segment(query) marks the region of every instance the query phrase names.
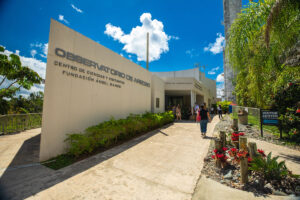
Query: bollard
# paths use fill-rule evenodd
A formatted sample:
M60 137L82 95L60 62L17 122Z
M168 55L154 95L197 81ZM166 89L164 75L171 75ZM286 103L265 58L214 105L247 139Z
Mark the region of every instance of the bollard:
M218 152L222 152L222 143L220 139L215 139L215 149L219 150L218 151ZM221 168L221 163L217 158L216 162L216 166L217 168Z
M240 136L239 139L239 149L241 150L248 151L247 146L247 137L243 136Z
M233 125L232 126L234 131L238 131L238 119L233 119Z
M241 178L241 182L244 184L248 182L248 159L243 157L244 158L241 158L240 162Z
M248 144L249 150L249 154L251 159L252 159L257 156L257 146L255 142L249 142Z
M220 131L219 133L219 137L221 141L222 145L222 147L226 147L226 135L225 131Z

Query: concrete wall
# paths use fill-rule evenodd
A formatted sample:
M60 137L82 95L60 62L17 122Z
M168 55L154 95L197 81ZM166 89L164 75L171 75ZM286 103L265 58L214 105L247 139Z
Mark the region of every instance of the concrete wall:
M164 112L165 110L165 82L157 76L156 75L152 75L151 90L151 112L155 113ZM157 107L156 102L158 97L159 101L159 107Z
M223 0L224 23L225 29L225 34L226 44L230 34L230 27L232 23L233 23L237 16L237 14L241 12L242 5L242 1L240 0ZM235 101L235 96L231 93L234 91L234 87L231 81L235 78L236 74L232 69L230 65L229 64L228 58L224 53L223 57L224 73L224 94L225 100L234 101Z
M123 118L127 116L131 113L142 113L151 109L151 73L145 69L128 60L99 44L80 34L56 21L51 20L45 86L45 91L41 140L40 153L40 160L43 161L65 152L66 145L64 141L67 133L77 133L82 131L88 127L99 123L112 117L119 118Z
M201 81L204 86L206 87L204 87L206 90L206 94L208 95L207 99L208 98L210 99L212 104L215 103L216 103L216 81L205 77L206 76L202 76L202 77ZM203 74L202 72L201 75Z
M191 69L178 71L164 72L154 72L152 73L160 77L178 78L182 77L181 78L185 77L190 78L194 78L199 81L200 73L198 68L195 68Z
M205 77L205 74L199 71L199 68L195 68L191 69L178 71L166 72L154 72L152 73L162 78L166 83L166 90L169 90L170 86L173 90L178 88L178 90L182 89L194 89L191 87L187 88L186 86L184 87L183 82L186 82L188 84L195 84L189 80L192 80L189 78L193 78L197 80L201 87L206 95L208 95L207 99L210 98L212 103L215 101L216 97L216 81ZM173 85L171 84L169 83L173 83Z

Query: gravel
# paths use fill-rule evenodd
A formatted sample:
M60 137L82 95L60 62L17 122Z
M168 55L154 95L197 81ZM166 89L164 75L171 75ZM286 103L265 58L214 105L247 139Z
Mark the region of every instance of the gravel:
M215 167L215 160L210 157L215 154L213 152L214 147L214 143L212 139L207 155L204 159L204 166L201 173L207 177L233 188L239 189L251 192L258 196L270 194L279 195L284 196L289 195L293 197L299 198L300 192L300 178L287 177L281 181L273 181L270 183L264 183L261 179L261 175L254 172L249 174L249 182L246 184L242 184L240 181L240 167L238 164L234 164L230 162L226 167L220 169ZM231 121L228 116L224 120L220 121L215 127L214 133L221 130L225 130L230 131ZM245 133L246 137L252 137L256 138L257 132L258 131L252 128L254 127L241 125L239 123L239 130ZM265 140L272 143L276 140L274 136L270 136L265 134L266 136ZM228 144L227 147L232 148Z

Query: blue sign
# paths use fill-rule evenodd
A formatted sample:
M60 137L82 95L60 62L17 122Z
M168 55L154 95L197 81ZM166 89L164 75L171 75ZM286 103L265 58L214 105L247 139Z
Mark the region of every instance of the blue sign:
M276 125L274 126L278 125L278 111L265 110L261 110L261 120L263 125Z
M263 120L263 124L268 124L277 125L278 124L278 120Z

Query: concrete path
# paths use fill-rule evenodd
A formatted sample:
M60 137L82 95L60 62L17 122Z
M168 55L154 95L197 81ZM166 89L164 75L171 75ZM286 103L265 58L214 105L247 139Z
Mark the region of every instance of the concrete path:
M11 135L0 136L0 177L8 167L11 168L18 166L24 166L30 164L39 162L39 154L40 136L41 130L40 128L34 129Z
M162 200L191 199L203 165L203 160L207 153L210 139L203 139L200 134L199 125L192 123L184 122L182 123L175 123L158 131L154 131L107 151L96 155L67 167L60 170L54 171L40 165L26 168L5 171L1 178L1 183L8 197L12 199L98 199L104 200L109 199L123 200L121 199ZM208 136L212 135L213 129L218 120L216 117L208 127Z
M267 196L255 196L253 193L240 190L229 187L222 184L211 179L205 178L207 177L202 176L197 185L194 196L193 196L192 200L299 200L299 198L298 197L278 196L271 195Z

